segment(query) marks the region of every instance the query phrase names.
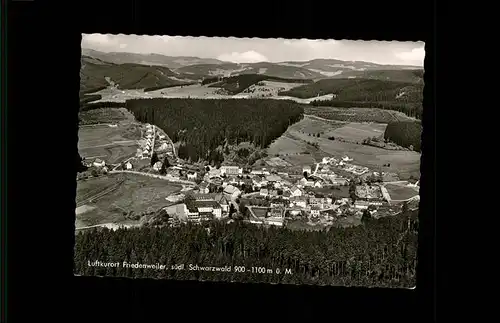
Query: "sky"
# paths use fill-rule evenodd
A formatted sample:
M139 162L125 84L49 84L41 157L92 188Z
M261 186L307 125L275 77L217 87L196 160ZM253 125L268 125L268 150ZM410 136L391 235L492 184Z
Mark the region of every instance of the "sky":
M192 56L202 58L214 58L224 61L239 63L302 61L306 61L319 58L328 58L349 61L363 61L381 64L423 66L425 53L423 42L369 41L335 40L286 39L280 38L265 39L259 38L208 37L162 36L111 34L82 34L82 47L106 52L153 53L162 54L168 56Z

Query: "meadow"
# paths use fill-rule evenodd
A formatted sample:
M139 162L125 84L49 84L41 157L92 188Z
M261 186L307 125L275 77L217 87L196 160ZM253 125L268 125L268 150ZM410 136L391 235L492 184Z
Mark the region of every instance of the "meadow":
M413 188L400 185L392 184L386 184L385 187L387 190L392 200L398 201L399 200L406 200L415 196L419 194L417 190Z
M95 125L81 126L78 133L79 137L78 148L80 155L85 158L93 158L98 157L110 164L117 163L135 155L138 147L137 140L141 139L141 131L138 124L128 124L115 127L107 125Z
M125 180L117 189L87 205L95 208L86 212L78 214L76 218L80 224L93 225L107 223L128 223L132 222L124 215L131 211L136 215L139 215L144 212L152 212L171 204L165 198L173 193L181 190L182 186L164 180L133 174L120 174L120 176L124 176ZM94 190L97 185L105 185L101 179L98 183L93 183L91 179L87 181L79 181L77 185L77 199L80 194L84 194L89 191L89 187ZM113 179L115 175L111 175L109 179Z

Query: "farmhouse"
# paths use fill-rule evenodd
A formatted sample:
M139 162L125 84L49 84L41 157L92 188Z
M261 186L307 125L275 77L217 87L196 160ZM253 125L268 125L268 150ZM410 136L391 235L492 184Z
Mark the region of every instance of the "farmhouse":
M242 170L240 167L236 166L221 166L220 169L222 175L237 175L242 174Z
M262 169L255 169L250 172L250 174L255 175L270 175L271 173L264 168Z
M302 191L296 186L292 186L291 191L290 189L291 196L296 197L302 196Z
M211 214L216 218L220 219L222 215L222 209L219 203L215 201L196 201L195 200L194 205L200 214L205 213L205 215L210 214Z
M187 178L190 180L195 180L197 177L197 173L195 172L190 171L189 173L188 171Z
M105 166L105 162L102 160L98 158L96 158L93 163L94 166L97 167L103 167Z
M368 209L369 203L367 201L363 201L357 200L354 204L356 209Z
M274 183L272 182L277 182L281 181L281 178L279 176L275 175L270 175L266 177L266 180L269 182Z
M199 184L199 192L203 194L208 194L209 192L209 183L205 182L203 182Z
M162 166L162 162L159 161L157 162L153 165L153 169L157 171L159 171L160 170Z
M133 166L132 165L130 162L128 162L125 164L125 168L128 170L132 169Z
M316 217L318 217L320 214L320 208L318 207L311 207L311 216Z

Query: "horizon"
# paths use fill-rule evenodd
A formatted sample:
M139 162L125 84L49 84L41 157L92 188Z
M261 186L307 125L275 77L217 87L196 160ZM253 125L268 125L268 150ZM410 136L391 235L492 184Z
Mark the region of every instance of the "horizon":
M425 42L374 41L328 40L293 39L273 38L269 39L257 38L169 36L92 34L82 34L81 48L106 53L125 53L147 55L155 54L171 57L193 57L203 59L215 59L223 62L239 64L265 63L305 62L321 59L329 59L347 62L364 62L382 65L409 66L423 69L425 54Z

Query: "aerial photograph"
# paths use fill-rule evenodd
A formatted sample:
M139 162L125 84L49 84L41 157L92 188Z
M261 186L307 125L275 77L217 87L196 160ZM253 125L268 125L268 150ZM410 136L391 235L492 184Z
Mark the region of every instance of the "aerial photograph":
M200 37L110 34L81 34L80 109L78 115L78 163L75 220L74 275L87 276L306 285L411 288L416 286L417 257L425 44L421 42L263 38Z

